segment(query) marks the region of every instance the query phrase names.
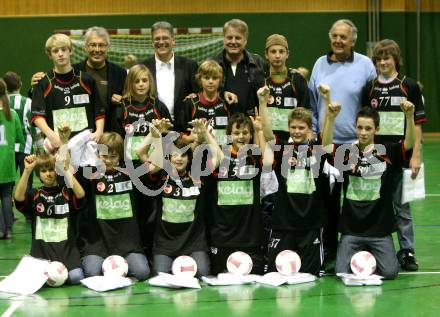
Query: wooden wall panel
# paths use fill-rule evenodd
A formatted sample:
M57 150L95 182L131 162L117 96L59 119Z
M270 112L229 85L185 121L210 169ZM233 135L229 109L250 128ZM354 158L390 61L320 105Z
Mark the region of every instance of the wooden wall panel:
M120 1L97 0L91 1L87 0L65 1L43 0L0 0L0 16L9 16L13 17L24 16L44 16L77 15L156 14L183 14L206 13L252 13L265 12L269 13L306 12L361 12L367 10L367 0L268 0L228 0L216 1L196 0L188 1L176 0L154 1L150 0ZM414 0L381 0L381 11L412 11L416 9ZM440 0L422 0L422 10L427 11L440 11Z

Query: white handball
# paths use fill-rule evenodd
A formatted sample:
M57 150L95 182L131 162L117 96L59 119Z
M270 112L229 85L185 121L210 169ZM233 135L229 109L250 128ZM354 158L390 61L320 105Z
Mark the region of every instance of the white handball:
M282 250L277 256L275 262L276 267L277 271L283 275L293 275L299 272L299 271L301 267L301 260L298 254L295 252L291 250Z
M232 253L228 258L226 263L227 269L230 273L240 275L247 275L251 272L253 265L253 263L251 257L246 253L241 251L237 251L237 252Z
M48 265L45 273L47 277L47 279L46 284L52 287L58 287L64 284L68 277L68 271L64 264L60 262L56 261L51 261Z
M102 269L104 277L105 276L117 276L124 277L127 275L128 271L128 264L125 258L122 257L118 255L111 255L105 259L102 265Z
M356 253L352 256L350 263L351 269L354 274L358 276L363 276L365 277L371 275L375 272L376 268L376 260L374 256L369 252L365 251L361 251Z
M172 266L172 273L177 276L182 277L186 277L191 278L195 276L197 272L197 265L195 261L192 257L183 255L178 257L173 261Z

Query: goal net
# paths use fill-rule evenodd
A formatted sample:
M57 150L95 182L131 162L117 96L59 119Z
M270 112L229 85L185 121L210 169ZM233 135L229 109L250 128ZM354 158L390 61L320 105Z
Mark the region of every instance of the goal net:
M175 28L175 44L173 51L178 55L186 56L195 60L199 63L218 54L223 48L223 31L222 27L205 27L201 28ZM108 29L110 36L110 46L108 54L109 60L124 67L124 60L128 54L134 55L138 61L142 60L154 54L154 50L152 44L151 31L148 27L144 29ZM83 36L86 30L57 30L53 33L62 33L67 35L71 38L73 46L72 63L76 63L86 59L87 54L84 50L84 40Z

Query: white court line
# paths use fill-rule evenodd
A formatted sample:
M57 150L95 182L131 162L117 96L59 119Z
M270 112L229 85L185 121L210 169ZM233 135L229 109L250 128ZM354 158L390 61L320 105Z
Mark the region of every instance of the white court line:
M431 197L439 197L440 195L440 194L426 194L426 196Z
M14 301L11 305L0 317L8 317L12 316L12 315L17 308L23 304L23 303L22 299L21 301Z
M399 272L399 275L425 275L436 274L434 275L440 274L440 271L435 271L431 272Z

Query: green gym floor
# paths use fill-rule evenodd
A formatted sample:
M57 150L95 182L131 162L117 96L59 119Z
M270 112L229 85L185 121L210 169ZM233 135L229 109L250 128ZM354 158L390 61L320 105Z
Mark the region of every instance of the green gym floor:
M209 317L224 316L250 316L254 317L277 316L342 316L440 316L440 169L438 157L440 150L440 137L425 138L424 149L424 158L426 174L426 200L412 203L416 235L416 251L420 269L416 273L401 272L396 280L384 282L383 286L357 287L346 287L334 276L323 277L309 284L282 286L277 288L258 285L244 286L210 287L203 285L201 290L172 290L155 287L139 282L130 288L102 293L95 292L82 286L64 286L60 288L43 288L35 294L24 299L11 294L0 293L0 317L19 316L61 316L65 317L98 316L205 316ZM19 220L15 223L13 240L0 240L0 279L11 273L23 255L28 252L30 241L30 227L19 214Z

